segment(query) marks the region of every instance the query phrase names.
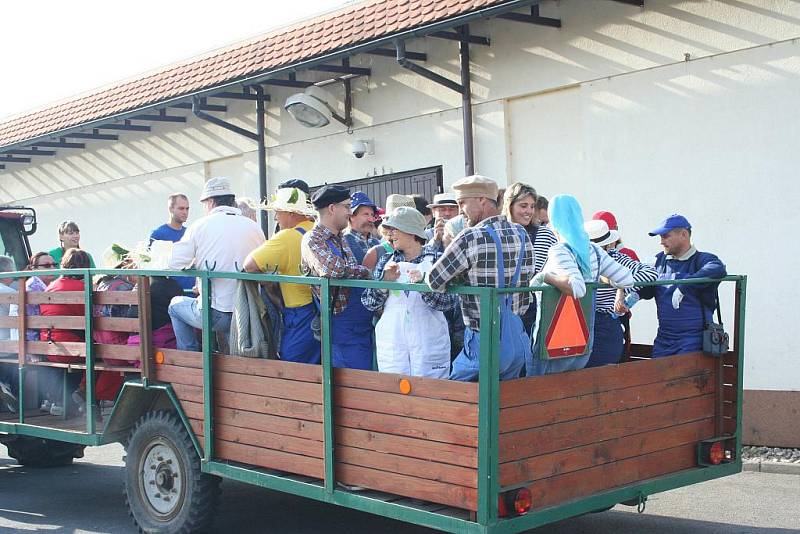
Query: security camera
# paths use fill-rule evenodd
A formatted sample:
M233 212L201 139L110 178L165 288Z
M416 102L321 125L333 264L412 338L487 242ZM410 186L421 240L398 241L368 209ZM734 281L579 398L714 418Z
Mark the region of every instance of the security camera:
M351 145L351 152L355 157L359 159L363 158L365 154L367 154L369 150L368 143L363 140L355 140Z

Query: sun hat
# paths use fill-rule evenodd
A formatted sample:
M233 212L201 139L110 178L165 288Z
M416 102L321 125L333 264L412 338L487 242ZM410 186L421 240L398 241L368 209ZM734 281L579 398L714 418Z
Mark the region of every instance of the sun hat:
M609 229L609 226L605 220L599 219L597 220L589 220L584 223L584 228L588 235L590 240L597 245L602 247L615 242L621 239L617 230Z
M457 200L469 198L488 198L496 201L498 195L498 186L496 182L482 175L471 175L456 181L452 186Z
M411 196L399 194L392 194L387 197L385 211L386 215L391 216L395 209L403 206L408 207L415 208L415 204L414 200Z
M377 210L377 206L364 192L358 191L351 194L350 198L351 198L350 210L351 214L355 214L359 207L365 206L373 208L373 210Z
M662 222L660 226L648 233L650 236L663 235L674 229L681 228L691 229L692 227L688 220L684 216L677 214L673 214L668 217Z
M425 232L426 220L424 216L413 207L401 206L395 209L389 217L384 220L383 227L394 228L401 231L421 238L427 240Z
M457 206L457 202L454 193L439 193L434 195L432 203L427 205L428 208L433 208L443 206Z
M350 194L349 189L338 185L326 185L315 191L311 198L311 201L316 209L322 209L332 204L340 203L346 200L350 200Z
M269 201L264 205L258 206L262 209L270 211L278 211L295 213L306 216L314 216L314 211L305 193L299 188L292 187L278 189L271 197Z
M229 179L224 177L215 177L208 180L205 184L199 200L202 202L210 198L221 196L234 195Z

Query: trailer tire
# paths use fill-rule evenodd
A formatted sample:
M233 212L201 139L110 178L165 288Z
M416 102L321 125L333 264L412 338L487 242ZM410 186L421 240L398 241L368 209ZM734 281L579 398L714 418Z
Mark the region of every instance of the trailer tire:
M83 457L84 445L28 436L16 436L15 438L4 442L8 450L8 455L16 460L19 464L30 467L41 468L58 467L71 465L74 459Z
M199 456L185 426L173 411L160 410L144 414L136 423L131 431L126 448L125 495L130 514L139 531L145 533L178 534L202 531L210 526L220 494L220 478L202 473Z

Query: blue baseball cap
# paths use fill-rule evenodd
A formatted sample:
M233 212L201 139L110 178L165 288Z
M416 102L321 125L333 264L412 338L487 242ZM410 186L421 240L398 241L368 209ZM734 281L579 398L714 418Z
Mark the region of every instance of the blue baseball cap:
M358 191L351 194L350 198L351 198L350 210L351 214L355 213L359 207L366 206L373 208L373 210L377 210L377 206L364 192Z
M663 235L674 229L681 228L691 229L691 225L687 219L683 216L678 214L674 214L669 216L662 222L660 226L648 233L650 236Z

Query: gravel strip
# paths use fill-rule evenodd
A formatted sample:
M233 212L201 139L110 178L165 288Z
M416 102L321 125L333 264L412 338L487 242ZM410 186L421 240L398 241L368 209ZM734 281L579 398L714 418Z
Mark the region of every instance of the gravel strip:
M800 464L800 449L767 447L759 446L744 446L742 449L742 460L745 462L772 462L796 464Z

